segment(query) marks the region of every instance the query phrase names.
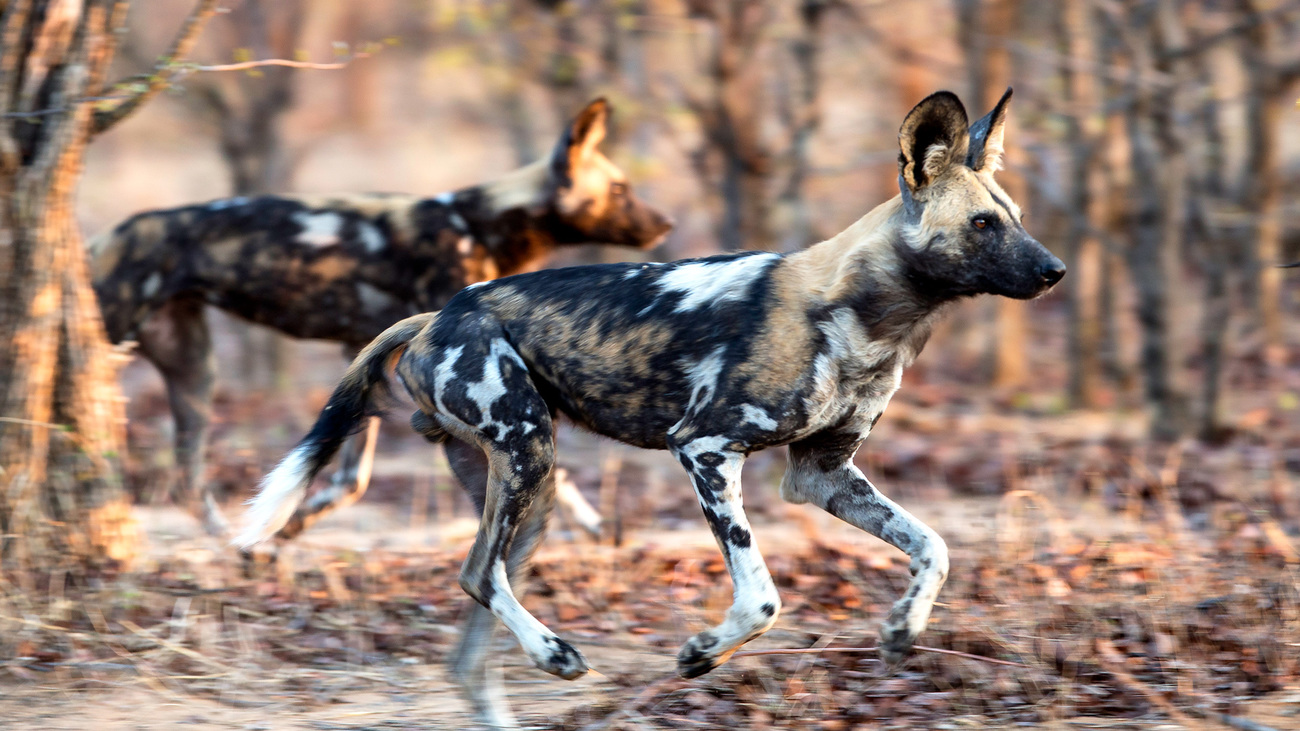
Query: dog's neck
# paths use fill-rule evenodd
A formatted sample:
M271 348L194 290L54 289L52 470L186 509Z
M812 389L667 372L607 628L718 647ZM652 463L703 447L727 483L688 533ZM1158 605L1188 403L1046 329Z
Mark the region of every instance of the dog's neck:
M829 305L847 306L853 310L870 336L891 346L908 350L913 357L925 344L935 315L946 301L932 296L922 273L907 254L913 250L906 240L912 229L901 197L897 196L877 207L836 236L789 257L806 279L814 296Z
M433 199L445 204L459 220L453 219L453 223L485 248L496 266L499 277L533 270L542 266L545 257L558 245L562 227L558 216L547 203L547 168L544 160L515 170L494 181Z

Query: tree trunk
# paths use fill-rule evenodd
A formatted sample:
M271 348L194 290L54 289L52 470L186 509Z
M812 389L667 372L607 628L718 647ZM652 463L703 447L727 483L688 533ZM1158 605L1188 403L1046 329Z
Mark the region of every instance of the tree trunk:
M4 41L0 46L0 249L0 358L0 528L4 533L3 556L34 566L77 564L92 566L131 559L136 546L135 529L115 465L124 443L124 410L116 375L124 358L115 355L105 335L73 209L76 185L82 170L85 145L91 136L93 107L80 99L99 95L114 48L113 30L122 24L126 3L88 0L81 8L57 58L34 59L30 53L39 34L52 32L45 19L54 2L13 0L2 3ZM42 61L49 72L38 84L32 80ZM14 117L36 111L40 116Z
M971 117L978 118L992 107L1012 81L1012 66L1008 43L1015 31L1019 15L1019 0L961 0L957 6L964 30L961 35L966 51L971 97ZM1023 385L1028 375L1026 355L1027 326L1026 303L1000 297L993 305L996 313L989 349L993 384L1000 388L1013 388ZM1002 173L1002 184L1014 199L1023 198L1023 182L1010 170ZM1014 160L1016 153L1008 141L1006 158Z
M820 95L821 83L820 56L823 20L831 5L827 0L801 0L798 9L800 23L798 32L790 42L790 50L794 62L790 70L782 112L790 135L788 156L790 161L789 174L778 199L778 206L784 223L780 248L783 252L799 250L824 238L813 221L806 193L806 185L811 172L809 152L812 137L820 125Z
M1197 174L1199 199L1193 209L1202 256L1201 261L1205 283L1204 310L1201 325L1202 361L1198 433L1201 439L1210 442L1218 441L1224 434L1222 419L1222 376L1231 311L1228 274L1231 267L1230 250L1232 237L1215 213L1227 204L1225 141L1218 97L1220 93L1208 53L1198 53L1193 58L1197 81L1204 91L1197 111L1204 138L1200 156L1200 169ZM1187 25L1195 35L1192 40L1193 47L1198 44L1200 23L1193 19ZM1192 9L1199 17L1199 8Z
M1151 433L1157 439L1174 439L1186 429L1186 402L1180 381L1180 359L1173 328L1172 292L1178 285L1181 272L1180 245L1186 222L1186 155L1174 112L1179 103L1180 62L1168 60L1170 48L1181 48L1181 24L1167 0L1150 16L1129 19L1142 29L1124 29L1131 33L1129 49L1134 77L1129 89L1134 100L1126 109L1127 130L1130 138L1133 187L1131 223L1132 244L1128 252L1128 262L1138 294L1137 316L1142 330L1141 363L1144 375L1146 396L1152 412ZM1176 79L1157 93L1143 88L1137 77L1153 69Z
M703 127L705 142L694 156L696 169L709 187L720 191L723 212L717 229L719 241L724 250L771 248L772 238L769 218L771 198L771 157L763 137L763 67L758 58L765 28L772 14L767 4L748 0L692 0L687 4L691 17L709 20L711 36L707 75L711 83L708 98L688 97L687 102Z
M1099 202L1092 189L1095 173L1094 154L1101 142L1100 122L1097 118L1097 92L1092 75L1075 71L1076 67L1088 68L1096 61L1091 45L1094 37L1086 7L1081 0L1061 0L1058 6L1057 28L1059 48L1065 59L1061 66L1061 80L1067 106L1065 143L1068 147L1067 196L1068 217L1065 252L1065 261L1072 276L1067 280L1068 395L1071 406L1077 408L1097 407L1100 381L1100 332L1099 309L1102 257L1101 244L1090 231L1090 222L1100 220Z
M1247 156L1240 193L1244 209L1249 215L1253 245L1248 252L1255 286L1255 304L1263 330L1266 362L1275 367L1284 360L1281 303L1282 271L1276 266L1282 262L1280 214L1281 184L1279 127L1284 108L1292 102L1281 95L1287 85L1272 65L1277 33L1274 23L1265 21L1253 26L1241 45L1241 56L1246 72L1246 112ZM1247 17L1259 14L1261 3L1246 0L1240 3L1247 11Z

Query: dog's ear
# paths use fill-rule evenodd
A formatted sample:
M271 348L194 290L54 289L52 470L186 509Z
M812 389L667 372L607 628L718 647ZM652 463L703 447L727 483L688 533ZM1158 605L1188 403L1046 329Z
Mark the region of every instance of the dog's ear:
M572 171L583 163L606 136L606 124L610 109L608 102L603 98L598 98L590 103L580 112L561 137L552 153L551 162L552 176L563 185L571 179Z
M1004 149L1004 135L1009 101L1012 95L1010 86L991 111L972 125L969 131L969 150L967 156L967 165L977 172L984 170L995 172L1001 169Z
M924 99L908 113L899 131L900 154L899 159L899 170L903 183L913 192L922 189L951 166L965 164L968 145L968 118L963 105L953 93L941 90Z

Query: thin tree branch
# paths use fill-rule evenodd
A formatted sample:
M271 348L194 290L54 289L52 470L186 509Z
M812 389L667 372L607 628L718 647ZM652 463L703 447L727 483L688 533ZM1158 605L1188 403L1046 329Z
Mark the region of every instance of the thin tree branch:
M95 112L91 132L92 136L102 133L127 117L145 102L154 97L169 84L173 76L179 72L178 62L185 58L192 50L202 29L217 11L217 0L200 0L186 20L167 55L160 59L152 74L147 77L148 83L142 91L132 95L124 102L110 109ZM132 81L127 79L117 85Z
M358 52L341 61L328 63L310 62L285 59L268 59L230 64L214 65L179 64L164 85L166 86L185 73L196 72L216 72L246 70L267 66L274 66L326 70L335 70L346 68L353 60L370 57L370 53ZM74 104L120 100L127 100L122 104L105 113L111 113L140 98L140 94L120 94L79 98L71 102L66 106L23 112L0 113L0 118L22 118L46 116L71 111Z
M357 53L344 61L326 63L302 61L285 59L269 59L258 61L250 61L230 64L189 66L186 70L193 71L212 72L249 70L261 67L276 66L300 69L325 70L335 70L345 68L353 59L369 57L367 53Z

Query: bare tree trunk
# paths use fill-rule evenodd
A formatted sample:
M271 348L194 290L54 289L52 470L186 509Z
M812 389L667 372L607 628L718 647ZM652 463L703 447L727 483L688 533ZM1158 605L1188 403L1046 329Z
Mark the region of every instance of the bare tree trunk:
M762 134L763 87L762 66L758 61L761 42L771 13L767 3L750 0L690 0L688 6L693 17L705 19L711 23L712 40L707 75L712 84L708 98L689 97L687 101L704 129L705 143L695 156L696 171L707 181L717 177L716 189L720 190L723 211L718 228L718 238L724 250L770 249L772 240L769 222L771 159ZM721 169L715 173L710 170L715 165Z
M832 3L828 0L801 0L798 10L800 24L798 33L789 44L794 61L792 72L793 83L787 83L782 116L790 132L789 159L790 172L778 199L778 206L784 213L785 222L780 248L785 251L793 251L807 246L824 238L813 222L806 196L806 186L810 171L809 149L812 138L820 124L819 100L821 84L821 75L819 63L823 20Z
M1117 298L1124 279L1124 258L1121 252L1108 248L1101 252L1101 269L1098 298L1099 337L1098 352L1099 362L1103 375L1116 386L1121 395L1126 396L1133 390L1134 377L1130 366L1125 363L1122 352ZM1132 187L1131 173L1126 155L1125 119L1119 115L1113 115L1104 121L1098 159L1103 186L1101 205L1101 225L1105 234L1118 237L1127 225L1127 207L1129 191ZM1102 98L1114 98L1123 92L1118 89L1107 89ZM1104 32L1096 23L1099 33Z
M1202 369L1198 433L1201 439L1212 442L1219 440L1224 431L1222 423L1222 376L1231 306L1228 283L1231 237L1215 214L1227 204L1225 143L1216 80L1212 71L1209 54L1202 51L1192 57L1198 84L1204 91L1197 111L1204 137L1197 180L1198 203L1193 207L1196 229L1202 253L1202 266L1205 283L1204 309L1201 326L1202 348ZM1194 48L1200 39L1199 7L1191 10L1197 14L1188 23Z
M1013 80L1009 42L1014 35L1019 19L1019 0L959 0L958 11L962 26L961 39L965 45L974 117L978 117L993 106ZM996 310L995 325L989 345L989 360L992 366L992 383L999 388L1013 388L1024 384L1028 374L1026 355L1027 326L1025 302L999 297L992 305ZM1012 170L1003 174L1003 184L1014 198L1023 198L1023 182ZM1017 153L1009 144L1007 154L1008 159L1015 159Z
M1143 332L1141 359L1147 400L1152 410L1151 435L1161 439L1173 439L1185 432L1186 400L1180 382L1180 358L1173 330L1172 292L1178 285L1181 273L1180 244L1186 221L1186 152L1175 118L1183 62L1174 60L1170 48L1182 49L1181 24L1170 2L1163 0L1155 8L1141 7L1131 14L1121 31L1126 35L1132 78L1128 90L1133 100L1126 108L1126 122L1130 139L1133 186L1131 220L1132 242L1127 258L1138 295L1137 317ZM1146 81L1154 69L1170 80L1154 90L1147 88Z
M1279 30L1275 21L1260 21L1251 26L1241 44L1241 57L1247 73L1246 104L1247 156L1240 193L1244 210L1248 213L1254 246L1249 250L1252 278L1255 283L1255 303L1263 329L1266 361L1274 367L1284 361L1281 297L1282 272L1276 266L1281 263L1281 152L1279 136L1283 112L1293 102L1286 93L1296 74L1294 68L1280 68L1277 63ZM1260 0L1239 0L1238 4L1247 18L1257 17L1266 9Z
M1097 91L1090 74L1076 71L1077 67L1089 68L1097 60L1092 45L1094 35L1087 10L1082 0L1062 0L1058 5L1057 27L1059 48L1064 58L1060 73L1067 106L1065 143L1068 147L1069 161L1066 189L1068 215L1065 260L1072 277L1068 282L1068 397L1072 407L1093 408L1097 406L1100 381L1100 324L1099 315L1102 257L1101 244L1090 231L1090 222L1100 219L1098 202L1091 189L1095 174L1094 153L1101 143L1102 132L1098 119Z
M25 84L41 65L30 54L41 34L52 30L44 22L56 2L11 0L0 4L3 41L0 45L0 343L0 438L0 522L4 556L35 564L72 563L90 566L131 559L136 545L134 526L115 465L124 441L124 411L116 376L123 358L115 355L105 336L73 210L76 185L83 166L84 149L95 123L92 106L78 100L99 95L114 48L113 30L124 21L125 3L90 0L80 7L58 56L41 60L49 71L39 83ZM14 112L35 112L39 117L13 117Z

